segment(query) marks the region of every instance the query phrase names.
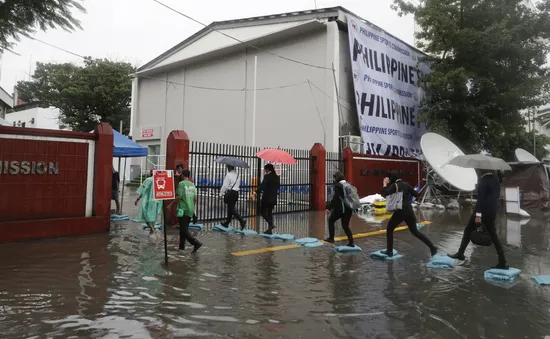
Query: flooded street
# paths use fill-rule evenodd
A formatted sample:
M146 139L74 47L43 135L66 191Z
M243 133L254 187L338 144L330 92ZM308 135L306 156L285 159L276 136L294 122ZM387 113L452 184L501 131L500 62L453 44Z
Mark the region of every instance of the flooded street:
M316 248L296 248L239 256L232 253L282 245L281 241L212 232L210 224L205 231L194 233L205 244L195 256L188 250L183 254L177 253L177 229L169 228L169 264L167 270L161 266L164 257L162 240L151 240L139 224L128 222L113 224L110 234L0 246L0 326L3 338L176 338L184 337L231 338L511 338L543 338L550 334L550 288L537 286L531 279L531 275L550 274L550 227L545 219L532 219L525 225L501 217L499 232L510 266L522 269L522 277L511 287L496 286L485 281L482 273L497 260L494 247L483 248L470 245L466 253L467 260L451 270L429 270L425 265L429 258L429 250L406 230L395 233L395 248L405 257L391 262L376 261L368 257L368 253L385 247L385 235L366 236L355 240L364 252L338 255L329 244ZM432 221L422 229L444 253L454 253L458 247L469 212L434 212L419 213L419 221ZM324 237L325 226L323 213L276 215L277 233L294 233L298 237ZM385 223L373 223L354 217L351 224L354 234L383 228Z

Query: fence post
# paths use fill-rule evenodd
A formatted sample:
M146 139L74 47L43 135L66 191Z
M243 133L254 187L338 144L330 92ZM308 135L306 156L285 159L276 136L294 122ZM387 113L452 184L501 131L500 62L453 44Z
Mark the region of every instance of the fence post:
M110 225L110 216L112 184L113 132L111 126L106 123L101 123L95 127L94 132L97 136L95 148L94 200L93 215L98 217L102 217L104 223L105 231L108 232Z
M311 195L312 199L312 204L311 206L313 210L318 210L323 211L326 207L326 151L322 144L317 143L313 145L310 151L310 155L312 158L312 165L310 169L313 173L311 173L312 183Z
M175 130L168 135L166 145L166 157L165 170L175 170L175 168L178 163L182 163L185 168L189 168L189 161L190 141L188 136L184 130ZM164 214L165 226L177 224L177 206L172 200L164 201ZM177 186L177 179L176 184Z
M355 179L353 175L354 171L353 166L353 152L352 152L350 147L349 146L345 148L344 149L343 154L344 168L346 180L347 181L351 184L356 186Z

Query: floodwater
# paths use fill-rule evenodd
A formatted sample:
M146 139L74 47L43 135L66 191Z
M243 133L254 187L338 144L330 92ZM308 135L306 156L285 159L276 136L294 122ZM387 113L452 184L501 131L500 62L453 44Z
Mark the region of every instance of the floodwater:
M336 254L330 245L314 248L296 248L237 257L230 253L280 245L278 241L204 231L196 235L205 244L196 255L176 252L177 229L169 229L169 264L166 270L161 264L164 257L162 240L150 240L140 225L129 222L113 225L110 234L7 245L0 246L0 324L3 338L273 338L446 338L544 338L550 334L550 287L539 287L530 280L531 275L550 274L550 227L544 218L532 219L524 225L502 217L499 231L510 265L523 270L521 278L511 286L496 286L483 279L484 270L497 259L494 248L469 247L466 261L452 270L434 271L424 267L430 255L428 249L405 230L395 233L395 248L405 256L392 262L382 262L369 259L368 252L384 248L384 234L360 238L355 241L365 252L354 254ZM422 229L445 253L456 251L469 211L422 213L419 219L433 221ZM279 233L294 233L300 236L324 237L324 216L321 212L276 216ZM384 224L368 223L354 216L352 228L355 233L383 228Z

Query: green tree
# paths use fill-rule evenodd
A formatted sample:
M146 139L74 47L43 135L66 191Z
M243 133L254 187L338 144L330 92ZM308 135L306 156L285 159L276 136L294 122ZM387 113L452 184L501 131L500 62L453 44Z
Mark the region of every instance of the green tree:
M85 13L84 7L80 4L80 0L0 0L0 52L11 47L14 40L18 42L21 36L28 36L33 33L37 27L45 32L49 28L54 28L58 27L69 31L73 31L80 28L80 22L72 16L72 10L76 9Z
M32 102L40 102L41 106L46 107L52 106L60 109L60 122L68 126L75 131L90 132L99 122L107 122L117 130L121 119L125 128L124 133L128 133L130 120L130 109L132 80L130 75L136 70L131 64L123 62L116 62L103 59L97 59L85 58L83 66L67 63L60 64L50 63L38 63L31 81L20 81L16 86L19 96L23 101Z
M449 137L467 152L486 150L495 155L509 153L511 139L521 144L527 140L525 131L526 121L522 112L534 107L540 107L550 101L550 93L548 88L549 70L545 63L550 50L550 0L540 0L536 12L522 5L523 0L422 0L419 5L413 5L407 0L394 0L393 8L401 14L413 14L421 30L416 36L419 42L418 47L428 54L425 59L429 63L432 71L423 77L421 83L426 95L422 104L421 119L427 123L429 129ZM547 144L547 138L541 138Z

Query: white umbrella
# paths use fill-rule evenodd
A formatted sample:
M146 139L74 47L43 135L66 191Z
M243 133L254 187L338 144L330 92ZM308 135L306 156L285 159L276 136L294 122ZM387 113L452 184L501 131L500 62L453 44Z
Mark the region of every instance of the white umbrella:
M450 160L448 164L458 166L458 167L479 169L490 170L498 170L505 171L512 170L510 166L502 159L489 156L481 154L472 154L468 155L461 155L457 156Z

